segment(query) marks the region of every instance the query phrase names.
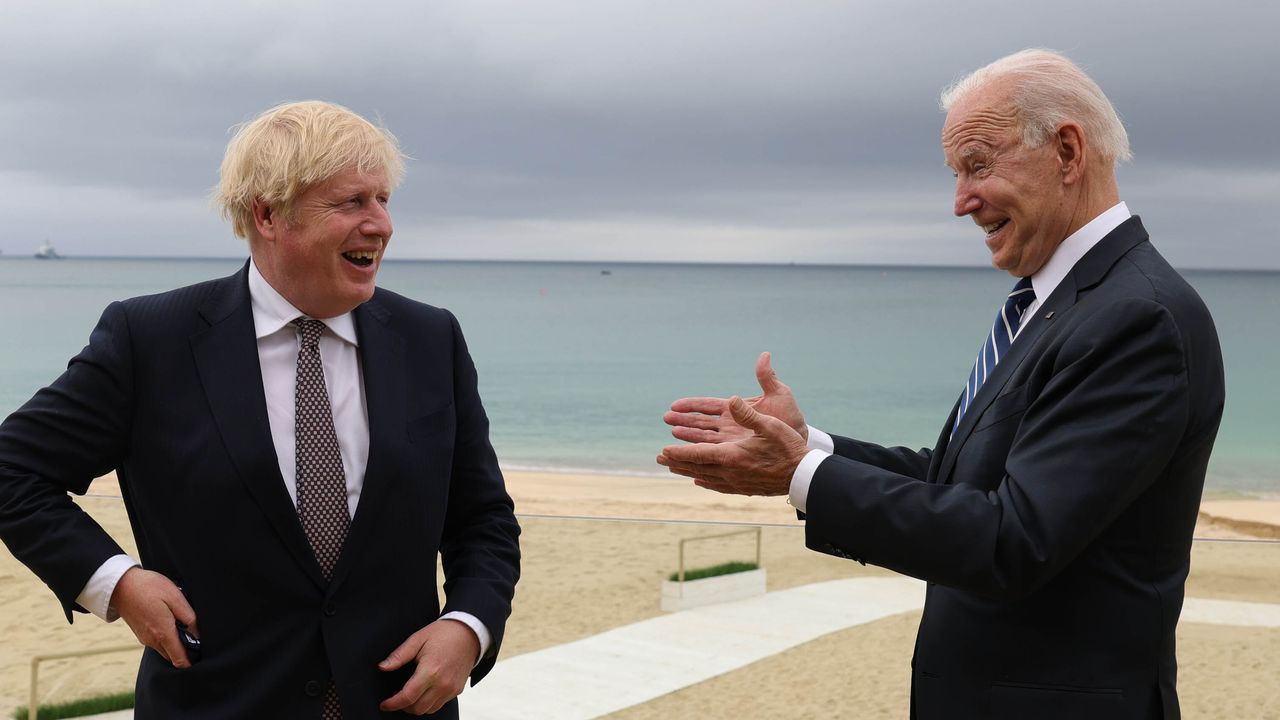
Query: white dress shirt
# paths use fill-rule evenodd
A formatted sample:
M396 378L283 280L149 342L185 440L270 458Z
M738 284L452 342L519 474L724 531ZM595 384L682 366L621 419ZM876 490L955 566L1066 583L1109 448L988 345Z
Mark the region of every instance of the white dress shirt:
M292 320L305 316L267 282L251 261L248 276L250 299L271 435L285 487L295 505L297 501L296 476L295 417L296 365L301 342ZM348 512L354 517L360 498L369 451L369 426L356 330L353 315L349 312L333 318L318 318L327 326L319 341L319 349L347 486ZM110 623L119 616L109 604L114 588L125 571L140 564L127 555L121 554L108 559L93 575L77 599L81 606ZM456 620L471 628L479 640L481 659L488 653L492 635L479 619L468 613L454 611L441 618Z
M1047 262L1031 277L1035 298L1024 312L1024 318L1014 339L1034 320L1036 312L1081 258L1109 233L1132 215L1123 201L1111 207L1070 235L1061 243ZM790 503L803 513L807 507L807 498L813 478L820 464L834 453L834 442L829 434L810 426L808 430L808 452L794 471L789 490Z

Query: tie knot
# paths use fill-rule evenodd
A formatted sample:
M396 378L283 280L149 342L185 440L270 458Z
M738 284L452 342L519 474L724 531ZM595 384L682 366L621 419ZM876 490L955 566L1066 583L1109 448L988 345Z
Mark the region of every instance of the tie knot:
M1024 277L1019 280L1009 294L1006 303L1006 307L1014 309L1020 315L1036 298L1030 277Z
M300 317L291 322L298 328L303 347L313 349L318 347L318 341L324 330L324 323L318 320L307 317Z

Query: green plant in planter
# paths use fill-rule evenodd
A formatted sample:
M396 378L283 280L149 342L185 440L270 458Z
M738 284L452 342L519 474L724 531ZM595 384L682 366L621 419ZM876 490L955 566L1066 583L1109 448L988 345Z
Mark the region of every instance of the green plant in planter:
M729 562L709 567L686 570L684 580L688 581L723 575L752 571L758 569L758 564L749 562ZM679 572L674 572L669 575L669 581L679 581Z
M55 720L100 714L134 707L134 693L131 691L115 694L95 697L55 704L40 705L38 715L39 720ZM28 708L24 706L17 709L13 716L14 720L27 720L29 716Z

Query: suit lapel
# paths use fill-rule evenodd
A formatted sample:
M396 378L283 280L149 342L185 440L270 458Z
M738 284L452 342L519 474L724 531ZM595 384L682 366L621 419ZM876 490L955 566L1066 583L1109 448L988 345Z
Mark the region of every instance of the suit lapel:
M390 314L376 297L354 310L369 426L369 453L360 499L332 580L332 587L337 587L343 580L364 549L380 515L379 508L386 500L398 469L395 459L399 454L397 445L406 441L406 424L404 395L409 389L405 384L412 376L408 366L403 339L389 327Z
M1133 216L1110 232L1081 258L1047 299L1036 311L1036 317L1028 319L1029 324L1018 336L982 386L952 436L944 430L937 447L945 449L936 475L931 473L929 477L943 483L950 483L957 457L985 410L1003 390L1006 383L1022 362L1033 354L1040 338L1050 326L1077 303L1080 293L1099 283L1113 265L1134 246L1149 238L1137 215ZM954 408L946 427L954 423Z
M947 446L938 476L943 483L948 483L958 454L971 435L976 424L992 401L1001 394L1008 380L1024 360L1031 355L1040 337L1059 315L1075 304L1077 292L1072 277L1068 274L1046 301L1036 311L1035 317L1026 319L1027 325L1019 334L978 391Z
M296 511L282 480L268 420L248 289L246 265L238 274L225 280L221 289L198 310L209 326L192 335L190 341L198 372L218 432L240 478L286 547L311 578L322 588L325 584L318 564L302 530Z

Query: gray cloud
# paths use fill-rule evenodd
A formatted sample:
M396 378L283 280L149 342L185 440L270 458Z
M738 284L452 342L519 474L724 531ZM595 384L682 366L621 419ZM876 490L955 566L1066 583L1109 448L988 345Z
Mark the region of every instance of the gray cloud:
M244 247L205 204L230 127L281 101L320 96L383 119L413 156L407 181L393 201L398 256L566 259L985 263L985 250L970 221L951 218L951 178L941 163L937 92L958 75L1005 53L1035 45L1062 49L1087 68L1110 95L1130 128L1136 159L1121 171L1122 193L1176 264L1280 268L1274 205L1280 154L1270 123L1280 109L1272 76L1280 57L1268 29L1280 25L1280 10L1254 3L1077 3L1069 7L1007 2L662 2L633 0L388 2L366 8L334 3L7 2L0 11L0 65L0 206L8 225L0 249L19 255L47 236L66 253L235 255Z

